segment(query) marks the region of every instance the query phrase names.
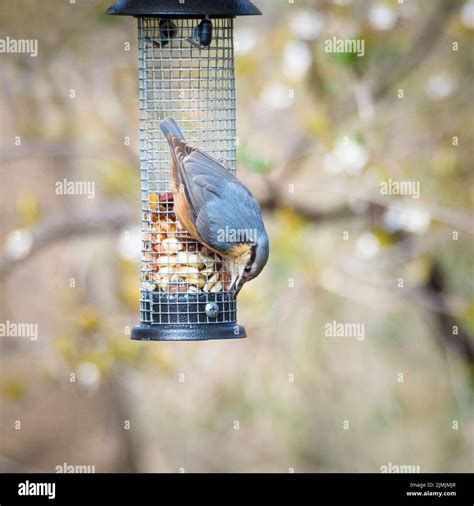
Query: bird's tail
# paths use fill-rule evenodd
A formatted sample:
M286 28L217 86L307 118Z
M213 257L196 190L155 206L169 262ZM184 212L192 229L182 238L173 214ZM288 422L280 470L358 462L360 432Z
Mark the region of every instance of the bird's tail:
M160 127L166 139L168 139L170 135L176 136L180 139L185 140L184 136L174 119L170 117L168 117L160 123Z
M188 146L180 129L173 118L169 117L164 120L160 123L160 127L170 147L172 162L171 178L173 190L175 194L178 192L182 184L182 177L180 174L180 168L182 159L190 153L193 149L192 147Z

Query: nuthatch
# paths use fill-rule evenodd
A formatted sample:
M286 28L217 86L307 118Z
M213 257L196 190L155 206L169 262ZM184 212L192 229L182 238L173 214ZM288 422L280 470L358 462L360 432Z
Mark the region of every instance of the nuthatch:
M228 261L232 276L230 290L236 295L240 290L244 283L256 277L264 267L269 257L269 242L257 201L247 188L216 160L206 153L188 144L175 121L170 117L161 122L160 127L170 146L172 157L172 187L174 195L175 211L181 225L198 241Z

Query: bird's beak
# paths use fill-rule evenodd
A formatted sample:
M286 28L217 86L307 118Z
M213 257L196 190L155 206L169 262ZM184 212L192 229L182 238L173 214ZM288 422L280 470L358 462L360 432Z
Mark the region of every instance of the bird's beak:
M238 278L235 284L234 283L233 296L235 298L237 296L241 289L244 283L243 280L242 276L239 280Z
M244 283L243 278L244 270L246 265L241 265L235 262L230 263L230 268L232 276L231 284L229 288L229 292L233 294L234 299L240 291Z

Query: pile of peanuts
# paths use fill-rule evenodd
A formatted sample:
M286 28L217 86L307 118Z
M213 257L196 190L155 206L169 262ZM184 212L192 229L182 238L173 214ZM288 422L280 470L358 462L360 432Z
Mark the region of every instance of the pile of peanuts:
M158 290L171 293L194 293L227 291L230 284L230 274L224 259L193 239L180 225L174 212L173 193L168 192L161 194L150 194L148 204L148 215L146 220L151 230L144 232L144 289L148 291Z

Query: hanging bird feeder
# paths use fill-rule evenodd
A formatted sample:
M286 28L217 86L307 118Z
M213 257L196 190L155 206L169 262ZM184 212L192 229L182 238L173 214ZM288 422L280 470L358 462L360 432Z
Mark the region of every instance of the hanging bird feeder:
M229 291L230 279L229 267L224 259L193 239L177 220L171 179L172 161L167 141L160 131L160 123L167 117L175 118L188 142L208 153L235 175L236 165L236 111L234 65L233 22L236 16L262 14L249 0L119 0L107 10L107 14L133 16L138 19L141 178L142 202L142 251L140 301L141 323L132 330L132 340L198 340L240 338L246 337L245 329L237 324L236 302L234 293Z

